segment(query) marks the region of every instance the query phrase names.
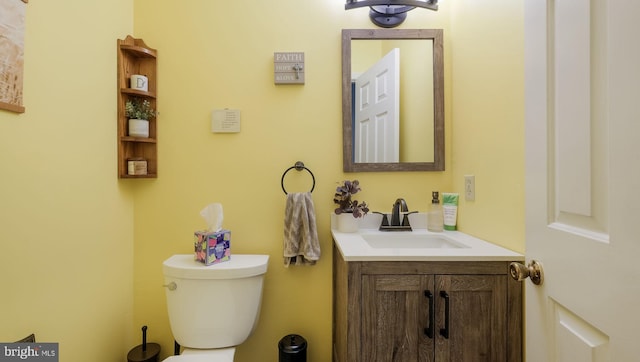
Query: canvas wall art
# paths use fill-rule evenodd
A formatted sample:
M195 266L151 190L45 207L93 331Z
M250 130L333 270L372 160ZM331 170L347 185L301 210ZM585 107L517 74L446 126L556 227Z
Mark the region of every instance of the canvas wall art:
M23 105L23 82L24 60L24 44L25 22L26 4L28 0L0 0L0 109L3 109L19 113L23 113L25 109Z

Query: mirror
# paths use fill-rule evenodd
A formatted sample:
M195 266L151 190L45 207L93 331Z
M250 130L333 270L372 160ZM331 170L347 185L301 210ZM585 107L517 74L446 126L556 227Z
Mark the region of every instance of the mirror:
M343 151L343 171L348 172L375 171L444 171L444 83L443 60L443 33L441 29L344 29L342 33Z

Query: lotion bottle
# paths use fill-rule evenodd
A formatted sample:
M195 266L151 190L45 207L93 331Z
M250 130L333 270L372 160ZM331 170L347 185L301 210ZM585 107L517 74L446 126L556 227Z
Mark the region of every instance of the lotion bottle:
M427 227L428 231L437 232L443 231L444 223L444 219L442 206L440 204L438 191L432 191L432 201L430 209L427 216Z

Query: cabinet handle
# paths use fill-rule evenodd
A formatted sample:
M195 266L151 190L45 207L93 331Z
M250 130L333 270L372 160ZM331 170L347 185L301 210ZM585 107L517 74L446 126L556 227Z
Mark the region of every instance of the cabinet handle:
M424 294L429 300L429 322L428 327L424 329L424 333L430 338L433 338L434 328L434 300L433 295L429 290L425 290Z
M440 329L440 333L445 339L449 339L449 335L450 311L450 301L448 293L445 291L440 291L440 295L445 301L445 327L446 328Z

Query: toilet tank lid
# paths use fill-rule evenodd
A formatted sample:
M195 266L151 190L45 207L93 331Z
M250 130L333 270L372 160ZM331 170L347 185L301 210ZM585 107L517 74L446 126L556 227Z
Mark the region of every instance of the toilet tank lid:
M194 260L193 254L179 254L172 256L163 262L163 271L164 275L178 278L193 279L225 279L246 278L266 273L269 256L265 255L237 254L232 254L230 260L208 266Z

